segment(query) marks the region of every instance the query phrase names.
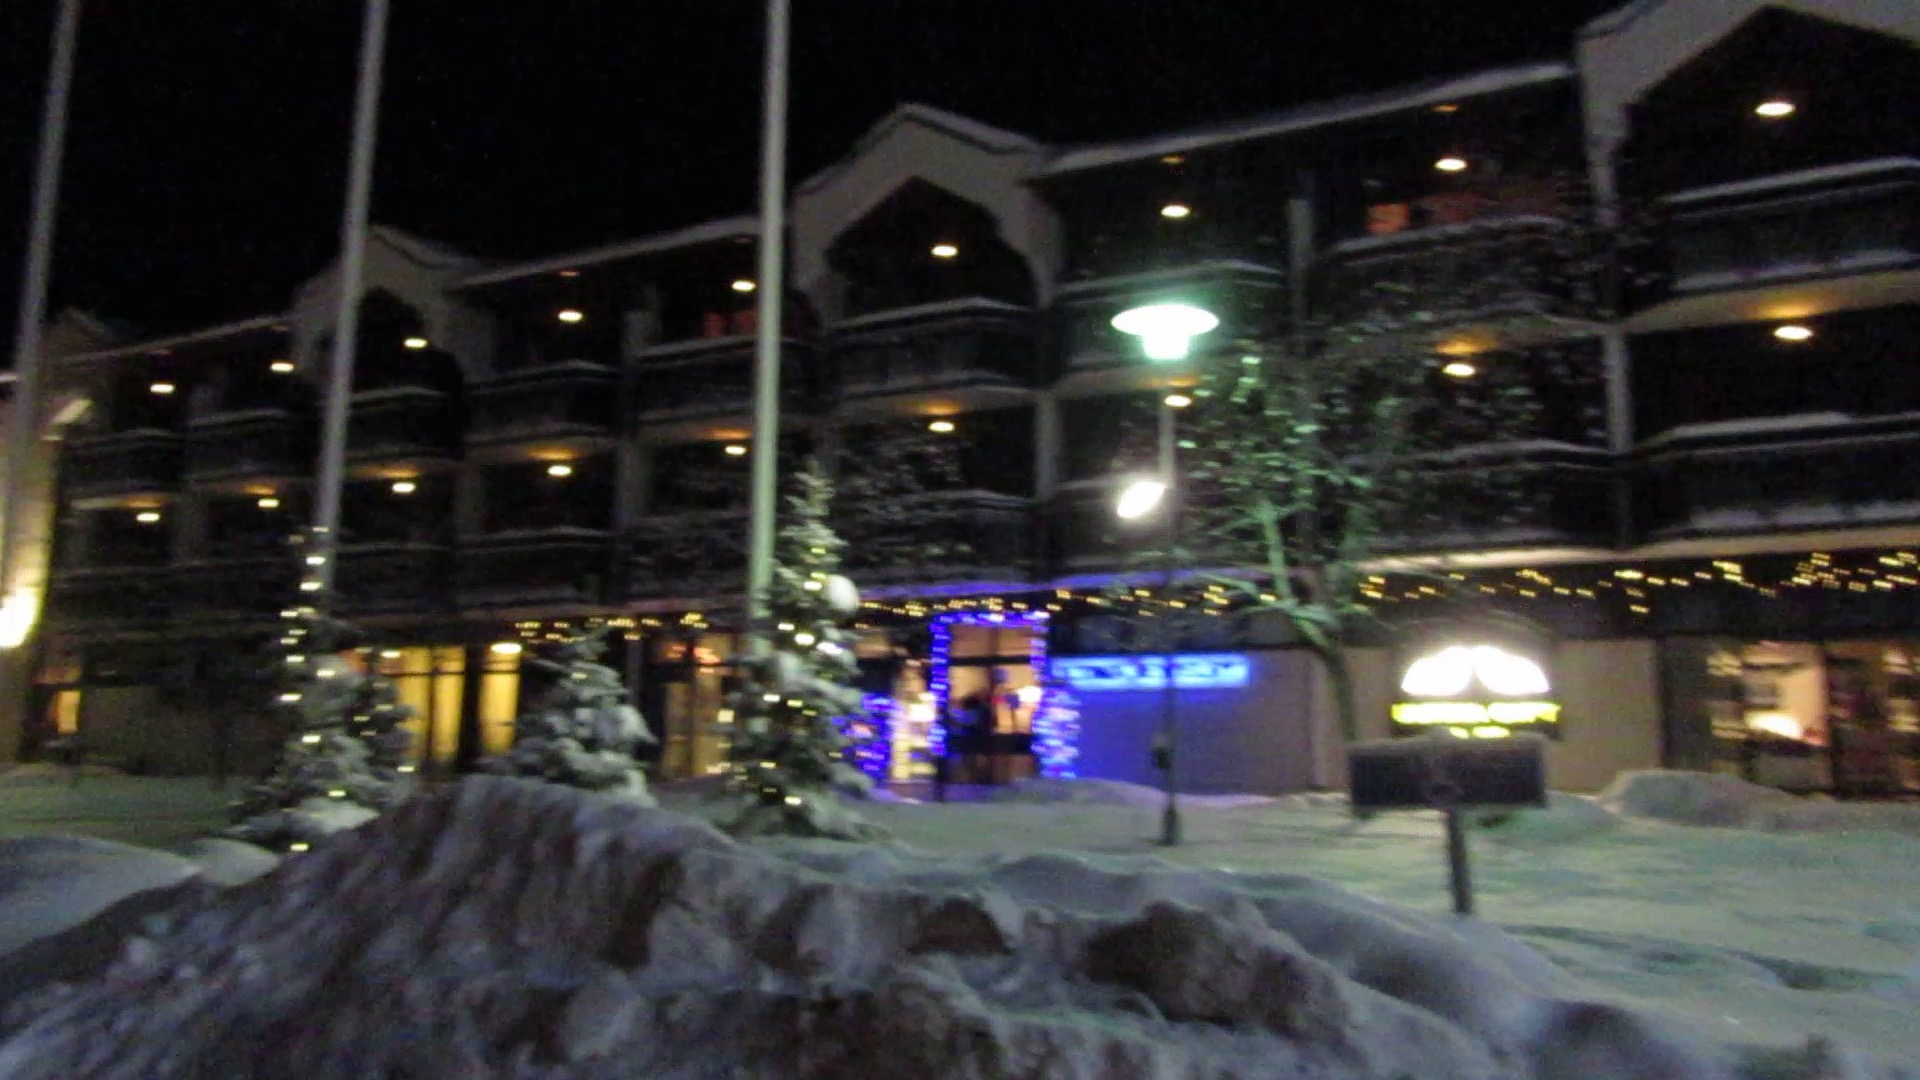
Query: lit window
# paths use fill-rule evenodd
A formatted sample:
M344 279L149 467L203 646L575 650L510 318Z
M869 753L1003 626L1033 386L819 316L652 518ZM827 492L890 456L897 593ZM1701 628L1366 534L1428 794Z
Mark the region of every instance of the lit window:
M931 432L942 434L951 433L957 428L953 421L945 419L937 419L930 422L928 427Z
M430 343L427 338L419 336L411 336L404 339L403 344L405 348L412 350L420 350L428 348Z
M933 246L930 250L931 256L941 259L954 259L960 252L956 245L948 243L941 243Z
M289 374L295 372L295 366L293 362L289 360L282 359L273 361L270 365L270 371L276 374Z
M1162 217L1174 220L1184 219L1192 215L1192 209L1186 204L1175 202L1164 205L1160 211Z
M149 388L152 394L162 396L166 396L174 394L177 388L174 383L166 381L156 381L151 384Z
M1452 378L1463 379L1471 378L1477 374L1477 368L1471 363L1464 361L1452 361L1442 367L1442 373Z
M737 279L731 282L731 289L738 293L750 293L755 291L757 287L756 283L749 279Z
M557 316L560 322L571 324L576 324L582 322L584 318L584 314L580 310L570 308L559 311Z
M1436 161L1434 167L1440 171L1454 173L1465 171L1469 166L1467 161L1457 156L1447 156Z
M1781 99L1772 99L1759 104L1754 110L1756 115L1766 119L1781 119L1792 115L1797 111L1797 107L1794 103Z
M1804 342L1814 337L1814 332L1806 326L1797 324L1788 324L1777 327L1774 331L1774 336L1781 341L1795 343Z

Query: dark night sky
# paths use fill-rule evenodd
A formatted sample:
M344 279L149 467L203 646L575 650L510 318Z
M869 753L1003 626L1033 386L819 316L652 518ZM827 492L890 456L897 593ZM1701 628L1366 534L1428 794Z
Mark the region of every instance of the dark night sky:
M756 182L763 3L752 0L394 0L373 217L482 255L532 257L752 210ZM921 101L1052 141L1077 142L1154 132L1489 66L1570 57L1576 27L1625 0L1441 0L1196 0L797 0L794 6L791 167L796 179L832 162L897 101ZM86 0L54 273L53 308L74 304L160 332L283 309L293 287L324 264L335 247L361 4L351 0ZM0 14L0 325L11 336L53 0L3 0Z

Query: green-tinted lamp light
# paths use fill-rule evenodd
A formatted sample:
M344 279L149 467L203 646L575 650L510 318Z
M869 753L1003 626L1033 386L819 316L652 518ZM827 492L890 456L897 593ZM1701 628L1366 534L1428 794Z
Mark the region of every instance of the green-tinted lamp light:
M1172 361L1186 358L1189 354L1192 339L1215 329L1221 324L1219 318L1205 309L1182 303L1163 303L1130 309L1115 316L1110 324L1118 331L1140 338L1147 358L1154 361Z

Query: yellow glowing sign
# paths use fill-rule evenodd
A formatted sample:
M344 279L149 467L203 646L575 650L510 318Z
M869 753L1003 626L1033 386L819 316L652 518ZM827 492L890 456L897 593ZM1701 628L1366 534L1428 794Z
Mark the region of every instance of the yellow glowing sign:
M1473 728L1495 726L1502 729L1514 726L1558 723L1561 707L1558 703L1543 701L1503 701L1486 703L1465 701L1430 701L1426 702L1403 702L1394 705L1391 714L1394 723L1421 726L1443 726Z

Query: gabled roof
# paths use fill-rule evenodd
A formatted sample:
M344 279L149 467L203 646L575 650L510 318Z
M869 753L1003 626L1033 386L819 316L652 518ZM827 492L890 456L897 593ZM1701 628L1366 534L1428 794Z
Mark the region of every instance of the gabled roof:
M1029 153L1043 150L1045 145L1030 137L924 104L906 103L897 106L876 123L835 163L805 179L793 188L797 195L812 191L830 182L833 177L861 158L903 125L914 124L937 130L994 154Z
M759 230L758 218L753 215L721 219L636 239L528 262L499 265L470 275L457 282L455 288L468 288L547 274L731 239L757 237Z
M1574 68L1568 63L1554 62L1502 68L1296 107L1243 120L1121 142L1088 145L1060 150L1038 173L1048 177L1280 135L1525 87L1565 81L1574 76Z
M111 348L59 357L60 362L93 362L143 355L162 349L172 349L215 342L264 332L285 331L287 316L277 314L260 316L192 331L168 337L152 339L115 346Z

